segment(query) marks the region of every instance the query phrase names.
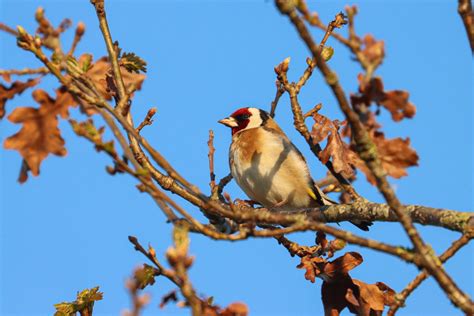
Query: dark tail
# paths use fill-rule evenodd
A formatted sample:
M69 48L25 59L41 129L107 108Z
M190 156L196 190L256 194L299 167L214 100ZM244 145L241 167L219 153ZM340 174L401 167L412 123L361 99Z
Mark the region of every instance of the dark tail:
M340 204L330 199L318 186L314 185L316 195L320 198L323 203L323 205L335 205ZM349 221L351 223L360 229L364 231L369 231L369 226L373 226L373 222L360 220Z

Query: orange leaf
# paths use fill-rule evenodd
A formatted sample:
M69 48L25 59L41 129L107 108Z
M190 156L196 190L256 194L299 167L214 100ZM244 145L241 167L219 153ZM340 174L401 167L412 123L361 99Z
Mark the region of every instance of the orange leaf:
M339 133L339 128L341 124L338 120L332 121L326 117L316 112L313 116L315 121L311 133L313 140L315 144L320 142L327 138L327 143L325 148L319 153L319 158L325 165L331 158L335 171L348 178L352 177L354 173L353 167L355 164L355 154L349 149L348 145L343 142Z
M239 302L234 302L236 303L232 303L227 307L219 314L222 316L247 316L249 311L247 305L243 303Z
M89 66L87 67L86 76L89 77L96 86L98 91L106 100L110 100L117 94L116 90L116 86L112 76L111 66L107 57L102 57ZM146 76L142 74L130 73L124 67L120 67L125 87L128 92L133 86L135 90L140 90L143 82L145 80ZM96 113L94 106L81 99L81 110L88 115ZM92 58L89 54L84 54L78 58L78 63L81 68L84 68L86 63Z
M23 125L19 132L7 138L4 143L4 148L17 150L23 158L24 162L21 169L19 181L22 183L26 181L27 177L27 171L30 170L34 176L39 175L41 162L50 154L61 156L66 155L65 143L58 126L57 114L65 118L68 116L67 108L75 103L68 98L63 90L59 89L57 92L58 97L56 100L52 98L43 90L38 89L32 92L34 100L40 104L40 108L22 107L16 108L7 118L14 123L22 123Z
M9 87L7 87L0 83L0 119L4 118L5 112L5 105L7 100L12 99L18 94L20 94L27 89L36 85L40 82L40 78L30 79L26 82L16 81Z
M301 263L296 267L299 269L304 269L306 270L305 275L305 279L310 281L314 284L316 276L320 275L325 263L326 263L326 260L320 257L317 257L305 256L301 258Z
M334 279L341 275L345 275L351 270L363 262L363 258L359 253L355 252L348 252L342 256L332 261L327 263L324 267L323 274L328 277L324 278L324 279L329 281Z

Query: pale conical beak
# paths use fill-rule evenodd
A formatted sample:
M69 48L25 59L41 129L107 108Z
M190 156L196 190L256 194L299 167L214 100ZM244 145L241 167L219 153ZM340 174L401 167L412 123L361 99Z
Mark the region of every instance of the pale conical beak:
M233 117L227 117L229 118L225 118L218 121L218 123L220 123L224 125L233 128L231 127L236 127L239 125Z

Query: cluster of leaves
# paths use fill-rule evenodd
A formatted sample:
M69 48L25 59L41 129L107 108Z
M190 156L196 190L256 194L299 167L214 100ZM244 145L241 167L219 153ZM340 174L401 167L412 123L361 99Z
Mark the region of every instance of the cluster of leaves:
M400 178L407 175L406 168L418 165L418 156L415 150L411 147L409 138L404 139L399 137L387 140L384 133L380 130L382 126L376 121L376 116L380 114L380 109L383 108L390 112L393 121L398 122L406 118L412 118L416 112L416 108L409 100L409 93L401 90L395 90L385 91L381 77L370 77L373 70L382 63L384 56L384 42L375 40L371 35L367 35L362 39L353 34L355 44L358 48L353 50L367 73L358 75L359 85L359 92L351 95L350 100L354 109L359 115L364 125L376 147L384 169L389 176ZM322 162L332 161L335 171L350 179L355 177L355 169L362 171L370 183L375 185L375 179L363 161L357 154L355 148L356 144L351 138L351 129L345 122L333 121L317 112L313 114L314 122L311 135L315 144L327 140L325 148L320 152L319 157ZM348 138L349 144L343 141L344 136ZM349 10L356 10L348 7L348 14L354 14ZM339 132L341 126L345 127ZM373 103L376 107L372 108Z
M103 299L103 293L99 291L99 287L95 287L91 289L87 289L77 293L77 297L75 301L69 302L63 302L53 305L56 309L55 316L72 316L78 313L82 316L83 315L92 315L94 304L95 302Z
M80 98L73 96L63 85L55 90L56 97L50 96L46 91L39 89L32 91L33 99L39 104L39 108L31 107L17 107L7 117L10 122L23 125L20 131L5 140L4 147L18 151L23 159L18 182L22 183L27 180L29 170L35 176L39 175L41 162L50 154L61 156L66 155L65 141L62 137L58 119L69 119L69 108L79 105L81 112L89 116L96 113L95 107ZM93 83L102 97L110 101L116 94L116 88L111 71L111 65L106 56L94 61L92 55L84 54L77 58L63 52L60 45L61 35L71 24L70 20L65 20L55 29L45 16L43 8L39 8L35 15L38 26L35 37L30 39L27 37L22 39L35 41L41 46L52 51L50 58L58 68L62 70L69 81L71 72L78 72ZM139 71L146 71L146 62L133 53L123 53L120 60L122 74L126 88L132 91L140 90L146 76ZM41 75L25 82L17 81L8 86L0 83L0 119L4 117L6 110L5 106L7 101L40 83ZM84 25L79 22L76 32L76 36L84 34ZM3 78L8 84L11 80L10 75L4 75Z
M335 252L344 248L345 243L337 239L328 242L325 234L318 232L316 242L320 247L318 251L301 257L301 262L296 268L305 269L305 278L314 283L317 277L323 280L322 289L322 299L326 315L339 315L341 311L347 307L351 313L359 315L382 315L385 306L390 306L394 301L395 292L385 284L381 282L374 284L368 284L356 279L352 279L348 272L363 262L362 256L356 252L348 252L331 261L327 260L333 256ZM322 256L326 253L326 257Z

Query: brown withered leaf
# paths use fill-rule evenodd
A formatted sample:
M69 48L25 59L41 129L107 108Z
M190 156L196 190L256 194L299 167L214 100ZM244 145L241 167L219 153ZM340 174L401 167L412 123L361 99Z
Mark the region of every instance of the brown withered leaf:
M314 144L318 143L327 138L327 143L324 149L319 153L319 158L323 164L327 163L332 157L332 163L335 171L342 174L344 177L351 178L354 174L354 169L351 167L355 165L355 162L356 155L352 153L350 148L342 140L339 131L340 126L346 123L341 123L337 120L333 121L316 112L313 116L315 123L312 128L311 134L313 139Z
M328 262L323 258L319 257L313 257L310 255L301 258L301 262L300 263L297 267L299 269L304 269L306 270L305 275L305 279L310 281L313 283L315 282L315 278L321 274L323 269L324 269L324 265Z
M7 138L4 143L4 148L9 149L18 150L24 160L20 172L19 180L21 184L27 180L27 172L31 171L34 176L39 175L41 162L50 154L54 154L60 156L66 155L65 143L58 126L58 120L57 115L61 115L65 119L68 115L67 108L75 103L71 99L67 98L61 89L57 90L57 99L53 99L43 90L40 89L33 91L33 99L40 104L40 108L22 107L16 108L7 118L14 123L22 123L23 125L19 132Z
M380 40L380 41L375 40L375 39L370 33L364 36L362 41L363 49L361 51L365 59L369 64L376 65L381 63L385 55L384 50L384 41Z
M385 91L383 82L380 77L374 77L366 84L364 83L363 74L358 74L359 86L359 94L355 95L351 95L351 101L354 106L362 103L368 106L373 102L380 106L382 106L390 112L393 120L397 122L405 118L412 118L416 113L416 108L409 100L409 95L408 91L396 90Z
M322 232L318 231L316 237L316 245L319 245L320 249L317 251L318 255L323 255L327 254L328 259L333 257L335 252L341 250L345 247L346 244L344 240L340 239L334 239L330 241L329 242L326 238L326 234Z
M419 157L417 153L410 145L410 138L402 139L403 138L386 139L384 133L379 131L373 131L369 133L377 148L380 160L381 160L382 166L388 175L397 179L408 175L406 170L408 167L417 166L418 164ZM365 174L367 179L371 184L375 185L375 178L362 160L359 159L354 165Z
M92 56L88 54L84 54L79 57L78 62L79 67L85 71L86 76L90 78L96 86L98 91L106 100L110 100L117 94L115 82L114 82L111 70L111 66L107 57L103 57L92 63ZM124 83L127 90L140 90L146 77L144 74L131 73L126 70L125 67L120 67ZM81 111L89 116L96 113L95 107L84 100L80 100L81 106Z
M332 280L342 275L348 274L348 272L363 262L363 258L359 253L355 252L349 252L334 260L325 264L323 271L323 275L321 277L325 280Z
M318 231L316 235L316 239L315 240L317 246L318 244L321 248L321 249L320 253L323 254L326 250L328 243L328 241L324 232Z
M5 105L7 100L12 99L18 94L18 95L22 93L27 89L32 87L36 85L40 82L40 78L36 78L34 79L30 79L25 82L20 81L16 81L8 87L0 83L0 119L4 118L5 112Z
M107 89L106 74L111 70L111 66L109 62L107 57L102 57L95 62L86 73L97 85L100 93L108 100L112 99L114 92ZM131 73L127 71L124 67L121 67L121 71L124 83L127 90L129 90L132 86L136 86L136 90L140 90L143 82L146 76L142 74Z
M220 313L221 316L247 316L249 311L249 310L246 304L239 302L235 302L233 303L232 303L228 306L221 312Z
M393 121L399 121L405 118L412 118L416 112L416 108L413 104L408 101L409 97L409 93L406 91L397 90L393 90L385 93L384 98L377 103L381 105L387 109L391 113Z
M399 178L407 175L406 168L412 166L417 166L419 157L414 149L410 147L410 138L402 139L403 138L386 139L383 132L374 132L373 137L374 141L377 146L382 162L383 167L389 175L395 178Z
M357 291L357 287L352 281L351 277L348 275L343 275L338 279L331 282L323 282L321 289L321 296L324 308L325 315L337 316L340 315L340 312L347 307L348 303L345 297L348 290L349 289Z
M362 281L356 279L352 279L353 283L357 288L348 288L345 297L348 304L347 305L351 313L359 315L382 315L385 306L390 306L395 300L395 291L382 282L378 282L375 284L368 284Z
M339 315L341 311L347 307L351 313L366 316L381 315L385 306L390 306L394 301L395 292L388 286L380 281L375 284L367 284L359 280L352 279L348 272L363 261L359 253L353 253L347 253L343 256L326 265L325 268L326 272L330 272L329 270L333 269L333 273L329 273L330 277L325 277L322 287L322 299L325 311L325 315Z

